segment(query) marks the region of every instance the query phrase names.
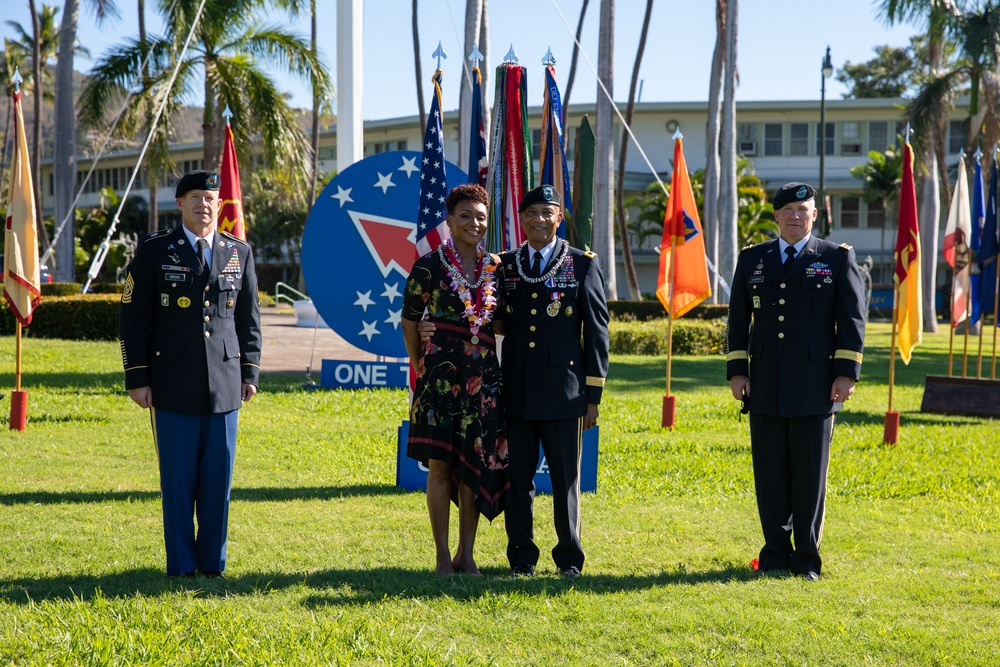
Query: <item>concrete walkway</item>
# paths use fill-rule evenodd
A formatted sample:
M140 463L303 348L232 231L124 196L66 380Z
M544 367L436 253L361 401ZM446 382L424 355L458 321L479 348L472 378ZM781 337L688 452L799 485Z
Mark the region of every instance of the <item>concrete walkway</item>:
M312 378L318 383L323 359L376 361L377 357L350 345L330 328L295 327L296 318L292 310L287 308L263 307L261 313L263 344L261 366L262 372L304 374L312 363Z

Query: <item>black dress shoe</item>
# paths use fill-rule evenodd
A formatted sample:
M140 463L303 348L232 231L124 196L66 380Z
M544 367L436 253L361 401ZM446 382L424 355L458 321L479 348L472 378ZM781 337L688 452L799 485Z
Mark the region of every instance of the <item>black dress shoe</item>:
M224 579L225 577L223 573L218 571L210 571L202 570L201 573L204 577L211 579Z
M531 564L524 564L520 565L512 566L512 575L516 577L521 576L530 577L535 575L535 566Z
M817 572L811 571L800 575L800 576L807 581L815 581L819 580L820 576Z
M192 579L196 577L196 572L194 571L180 574L168 574L167 577L171 579L183 578Z
M572 578L578 577L581 575L581 571L575 566L572 566L567 568L560 568L559 572L561 576Z

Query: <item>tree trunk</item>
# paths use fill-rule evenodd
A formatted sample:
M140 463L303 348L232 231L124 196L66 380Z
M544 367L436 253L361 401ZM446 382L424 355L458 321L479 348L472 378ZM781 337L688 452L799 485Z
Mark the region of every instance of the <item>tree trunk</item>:
M319 117L321 101L314 82L312 105L311 146L312 150L311 173L307 211L310 211L317 197L319 160L318 154L319 146ZM317 30L317 23L316 4L315 0L310 0L311 26L311 36L310 49L314 58L318 61Z
M490 61L488 7L488 0L481 0L482 8L479 40L480 50L484 59L481 68L481 85L484 97L482 106L484 118L484 127L486 146L490 147L491 111L488 92L490 89L489 84L491 71L489 65Z
M723 119L721 131L722 145L720 165L719 231L719 274L728 281L734 275L738 248L738 195L736 185L736 138L735 103L737 26L738 0L727 0L725 66L725 98L723 106ZM720 297L720 302L728 302L728 295Z
M210 171L218 171L221 165L221 157L222 149L221 134L218 130L221 122L221 112L212 82L215 78L214 63L209 57L204 60L205 74L205 82L204 87L205 103L203 119L203 169Z
M74 50L79 9L79 0L65 0L61 22L59 52L56 68L55 97L55 114L56 128L54 142L53 176L54 180L54 218L56 229L62 226L58 244L55 249L55 281L72 283L75 279L75 217L72 206L76 184L75 142L76 138L75 109L73 95L73 74Z
M471 61L467 60L477 46L481 30L482 0L466 0L465 28L464 39L464 52L460 54L461 74L459 114L459 140L458 159L457 163L462 170L468 172L470 167L468 163L468 154L472 131L472 121L470 113L472 98Z
M603 264L608 300L617 300L616 261L613 227L614 221L614 206L611 191L613 179L613 117L612 102L598 86L597 94L595 158L595 198L592 248L599 256ZM609 95L613 94L613 36L614 0L601 0L599 39L598 76L605 86Z
M29 8L32 15L33 33L33 56L32 54L34 118L32 160L33 184L37 224L43 242L43 246L47 248L50 244L48 233L42 217L41 178L41 132L43 89L42 79L43 69L40 48L42 38L40 20L34 0L29 0Z
M627 213L624 201L624 186L627 154L630 138L623 132L621 140L615 190L615 197L619 236L623 257L623 264L628 284L630 300L637 301L641 298L637 275L631 252L627 221ZM635 97L639 73L647 35L653 0L647 0L645 12L631 78L625 118L625 123L631 126L634 112Z
M151 234L158 231L158 179L154 169L147 167L146 172L148 189L148 220L147 231ZM137 0L137 11L140 42L144 44L147 40L147 35L145 23L144 0ZM150 110L147 114L147 130L152 127L152 114ZM148 88L148 71L144 69L143 74L144 81L143 88Z
M719 202L719 149L721 102L724 83L723 72L725 53L725 32L726 0L717 0L716 10L717 37L712 61L709 88L707 133L706 140L707 150L703 196L703 230L706 240L706 251L714 269L711 274L712 302L719 303L718 275L719 255L719 222L718 218Z
M923 330L927 332L937 332L936 301L936 271L938 248L938 233L941 210L938 182L936 171L937 167L934 151L929 151L926 158L927 173L922 179L920 191L919 220L921 243L921 276L924 319Z
M421 61L419 33L418 18L418 0L412 0L412 27L416 88L418 102L420 126L420 133L421 141L425 131L427 123L423 92L423 79Z
M564 128L566 125L566 119L568 116L568 109L570 96L575 78L579 52L579 45L581 38L583 25L589 0L583 0L580 12L572 53L571 64L567 82L562 100L563 119L562 119Z

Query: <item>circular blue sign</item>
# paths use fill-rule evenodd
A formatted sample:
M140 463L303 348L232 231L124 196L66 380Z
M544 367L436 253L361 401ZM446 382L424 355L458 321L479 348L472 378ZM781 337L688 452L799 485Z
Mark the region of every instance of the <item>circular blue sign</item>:
M377 154L352 165L336 176L321 193L307 219L302 242L302 268L311 299L326 323L347 342L371 354L389 357L407 357L400 329L402 297L409 272L416 257L416 223L420 190L422 153L415 151L397 151ZM446 161L446 178L451 187L467 182L467 174L454 164Z

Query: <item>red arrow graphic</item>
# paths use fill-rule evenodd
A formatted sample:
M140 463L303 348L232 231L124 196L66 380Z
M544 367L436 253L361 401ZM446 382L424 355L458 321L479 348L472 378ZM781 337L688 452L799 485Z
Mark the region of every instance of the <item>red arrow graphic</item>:
M394 269L404 277L408 276L416 256L415 240L416 234L416 225L412 222L372 215L354 211L347 211L381 273L384 278Z

